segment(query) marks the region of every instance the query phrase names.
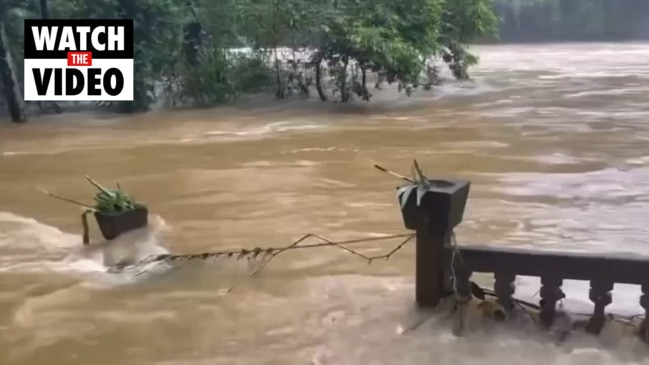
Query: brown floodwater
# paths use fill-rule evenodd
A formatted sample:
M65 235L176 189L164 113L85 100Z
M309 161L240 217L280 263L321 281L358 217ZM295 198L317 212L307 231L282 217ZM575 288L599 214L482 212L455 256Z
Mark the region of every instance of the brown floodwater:
M551 336L522 328L474 326L463 338L454 337L448 324L436 316L412 331L404 331L421 316L414 309L414 250L410 244L387 261L368 263L334 248L296 250L279 255L256 277L247 277L250 268L244 259L186 263L139 272L108 273L104 263L120 255L141 257L160 252L195 253L245 247L283 246L309 232L338 240L404 233L394 191L399 181L372 168L374 162L407 175L414 157L432 176L469 178L473 184L464 222L457 230L459 243L488 244L580 251L649 253L649 44L567 44L475 47L481 58L473 84L450 83L432 92L417 92L410 99L391 90L376 92L374 101L345 106L301 100L253 104L248 101L228 107L197 111L155 112L142 116L119 118L88 114L60 115L33 121L25 125L0 124L0 364L32 365L365 364L649 364L649 352L633 339L603 340L577 334L558 346ZM80 251L80 208L41 195L35 187L87 202L93 191L84 173L105 184L118 183L150 207L157 234L131 237L113 246ZM639 287L616 285L611 311L639 313ZM573 282L565 285L571 305L588 307L587 283ZM376 255L398 244L398 240L358 245L363 252ZM519 278L520 294L532 296L538 289L538 279Z

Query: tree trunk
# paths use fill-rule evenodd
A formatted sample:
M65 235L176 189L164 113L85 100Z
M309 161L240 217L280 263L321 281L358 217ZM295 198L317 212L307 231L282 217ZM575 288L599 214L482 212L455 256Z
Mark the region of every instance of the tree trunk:
M186 24L183 29L185 61L191 66L195 67L199 65L200 61L200 51L202 47L202 25L198 22L194 21Z
M280 73L280 67L277 50L277 47L274 47L275 67L276 74L277 90L276 94L277 98L282 99L285 97L284 92L284 87L283 87L281 78Z
M190 0L185 5L190 13L193 20L186 23L183 28L183 33L184 43L183 45L186 62L193 67L198 66L201 61L200 58L202 52L204 40L204 30L202 24L198 21L198 17L195 11L193 2Z
M340 86L341 96L341 102L345 103L349 101L350 97L350 93L347 87L347 70L349 61L347 57L345 57L343 63L343 67L339 76L340 78L340 83L339 81Z
M39 4L40 8L41 16L42 19L49 19L48 5L47 0L39 0Z
M327 100L327 96L324 91L322 84L321 73L321 65L322 61L323 60L319 59L315 62L315 77L316 89L318 93L319 97L321 101L326 102Z
M0 18L0 79L2 83L3 90L9 113L13 122L18 123L24 122L26 121L22 94L20 88L14 69L13 61L11 56L4 23Z
M362 99L365 101L369 101L372 96L372 95L369 91L366 85L367 81L367 71L365 67L361 66L360 66L362 73L361 87L362 89Z
M56 101L38 101L37 104L41 111L45 113L52 111L55 113L62 113L62 109ZM39 0L39 4L41 16L42 19L49 19L48 0Z

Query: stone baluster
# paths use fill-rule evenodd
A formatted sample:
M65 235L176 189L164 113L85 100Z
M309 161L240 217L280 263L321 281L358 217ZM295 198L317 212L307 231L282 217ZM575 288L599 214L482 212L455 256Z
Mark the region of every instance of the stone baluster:
M540 290L540 295L541 299L540 304L541 309L540 316L541 324L546 327L550 327L555 319L556 307L557 302L566 297L561 288L564 279L553 277L542 277L541 280L542 286Z
M642 294L640 298L640 304L645 311L645 317L642 322L639 330L638 335L643 341L649 343L649 283L641 285Z
M513 310L514 306L513 294L515 293L515 283L516 275L510 273L502 272L496 272L495 277L494 290L498 298L497 301L508 314Z
M592 334L598 335L601 331L604 325L605 319L605 307L612 303L612 296L611 292L613 289L614 283L610 281L592 280L590 283L591 287L589 293L589 299L595 304L593 315L588 322L586 326L586 331Z

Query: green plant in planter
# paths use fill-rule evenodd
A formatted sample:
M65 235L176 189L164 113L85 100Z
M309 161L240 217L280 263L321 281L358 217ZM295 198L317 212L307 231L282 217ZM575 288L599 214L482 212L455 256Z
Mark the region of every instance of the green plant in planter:
M40 191L49 196L84 207L84 211L82 215L83 235L83 240L84 244L89 244L89 232L87 218L87 214L94 213L96 220L101 232L105 239L111 240L126 232L146 226L148 223L148 210L146 206L135 202L134 198L122 190L118 183L116 191L107 189L86 175L86 179L99 190L93 198L95 202L94 206L63 197L44 191Z
M135 209L137 205L133 197L122 190L119 184L117 184L117 190L108 190L86 175L86 179L99 190L94 197L95 204L94 206L56 195L47 191L41 190L37 190L40 192L54 198L83 207L91 212L108 213L119 213L129 211Z
M99 190L94 197L95 204L93 211L101 232L105 239L110 240L130 231L144 227L148 224L148 209L144 206L136 203L132 197L121 189L117 183L118 190L108 190L87 176L86 179ZM87 234L84 233L84 239Z
M384 168L378 165L373 165L378 169L396 177L407 183L397 188L397 195L405 226L409 229L416 229L419 223L421 216L419 209L424 195L433 188L432 182L426 176L422 171L417 161L413 159L412 172L412 178L409 178Z
M397 195L399 199L401 210L405 207L411 194L416 191L416 198L417 206L421 205L421 200L425 193L430 190L431 186L430 180L425 176L416 160L414 160L412 168L413 179L412 180L402 177L401 178L409 182L397 189Z
M117 185L118 189L116 190L108 190L96 182L86 175L85 178L99 190L93 198L95 202L94 210L101 213L116 213L125 212L136 208L135 200L128 194L122 190L118 183Z
M397 195L406 229L417 229L425 216L429 222L435 222L435 225L440 227L444 226L451 229L461 222L469 192L470 182L461 180L430 179L423 173L416 160L413 162L413 178L411 179L375 165L376 168L408 182L397 189Z

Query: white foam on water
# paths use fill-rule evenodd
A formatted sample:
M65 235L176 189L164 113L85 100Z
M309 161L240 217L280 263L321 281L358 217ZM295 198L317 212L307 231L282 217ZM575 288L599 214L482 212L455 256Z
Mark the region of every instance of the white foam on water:
M640 157L632 158L626 160L625 162L629 164L638 165L649 165L649 156L644 156Z
M474 81L476 82L466 82L450 81L436 87L435 88L432 94L434 99L438 99L443 97L462 96L473 96L501 90L479 80Z
M323 125L310 123L305 121L300 121L288 120L286 121L282 121L274 122L263 125L241 130L227 130L229 131L220 130L210 131L203 133L203 137L218 136L237 136L241 137L250 136L259 136L297 131L320 129L324 127Z
M582 91L565 95L565 97L570 98L574 98L592 96L613 96L626 94L641 93L647 93L649 90L649 88L645 87L637 87L635 88L627 87L625 88L612 88L604 90L596 90Z
M452 329L455 317L450 314L450 307L433 316L415 309L411 304L413 285L409 278L340 276L314 278L309 280L309 295L297 297L266 298L264 311L275 317L274 324L259 323L258 336L252 331L246 335L240 335L236 341L240 351L222 350L209 355L161 361L157 365L254 364L320 364L324 365L381 364L539 364L645 364L646 348L630 334L621 337L615 324L608 322L599 338L579 331L571 333L558 344L558 331L540 331L532 319L524 314L506 324L495 323L493 319L485 318L475 306L469 311L463 337L453 336ZM313 312L314 305L318 308L319 314ZM220 336L215 344L225 341ZM281 310L288 305L292 306L290 310ZM299 320L289 320L304 314ZM262 340L263 346L254 346ZM528 282L518 281L526 287ZM383 293L377 298L377 290ZM256 351L244 351L253 347Z
M158 235L169 229L162 218L155 216L150 217L149 227L127 233L112 241L95 242L83 247L81 236L70 234L36 220L6 212L0 212L0 256L0 273L14 273L71 274L84 280L103 284L118 285L131 283L142 279L148 275L168 270L169 266L163 263L150 262L141 265L137 263L153 255L165 254L169 252L158 241ZM123 262L133 263L119 271L111 270L110 267Z
M632 316L644 314L644 309L640 306L639 301L642 294L641 289L639 285L621 284L615 284L612 293L613 302L606 307L606 312L622 316ZM569 313L578 314L591 314L594 308L593 304L589 299L590 284L588 281L568 280L564 280L562 286L562 291L566 294L566 298L562 301L563 309ZM538 294L541 287L540 277L518 276L516 280L516 290L515 297L521 300L533 303L538 303L541 299Z
M62 232L58 228L41 223L34 219L20 216L7 212L0 212L0 249L5 247L17 249L21 251L30 250L43 249L47 251L64 248L70 248L76 245L75 239L80 239L80 237Z

